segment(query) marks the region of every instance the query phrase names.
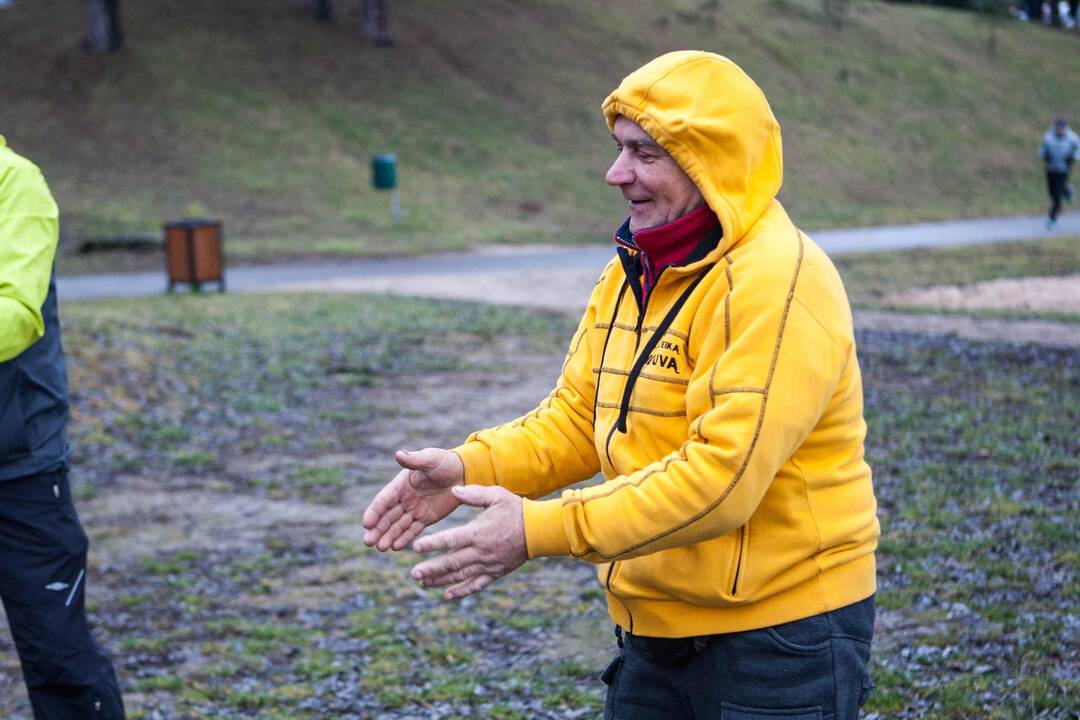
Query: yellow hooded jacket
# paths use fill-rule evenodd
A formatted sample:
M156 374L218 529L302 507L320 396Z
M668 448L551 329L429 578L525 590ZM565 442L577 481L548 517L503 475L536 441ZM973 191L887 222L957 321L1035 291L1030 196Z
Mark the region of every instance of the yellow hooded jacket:
M556 388L533 412L509 424L475 433L456 450L464 462L467 484L497 484L525 497L524 520L529 556L569 556L597 563L613 620L636 635L680 637L748 630L808 617L862 600L875 592L874 552L879 531L869 466L864 461L863 397L849 305L839 275L823 251L793 224L775 197L782 183L781 131L760 88L730 60L708 52L679 52L663 55L628 76L602 105L609 128L620 114L640 125L668 151L693 180L720 221L724 235L706 257L663 271L641 317L617 259L604 269L572 341ZM533 500L599 473L605 481L546 500ZM662 336L649 341L678 300L684 303ZM623 394L636 363L641 372L626 398ZM638 355L652 348L643 366Z

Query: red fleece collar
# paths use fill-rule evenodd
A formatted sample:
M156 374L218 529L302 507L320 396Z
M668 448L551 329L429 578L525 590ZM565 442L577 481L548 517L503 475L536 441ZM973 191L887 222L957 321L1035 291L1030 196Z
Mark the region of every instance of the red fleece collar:
M718 223L718 218L707 204L666 224L633 233L633 241L648 258L651 272L650 285L660 271L667 266L680 263L693 251L704 235Z

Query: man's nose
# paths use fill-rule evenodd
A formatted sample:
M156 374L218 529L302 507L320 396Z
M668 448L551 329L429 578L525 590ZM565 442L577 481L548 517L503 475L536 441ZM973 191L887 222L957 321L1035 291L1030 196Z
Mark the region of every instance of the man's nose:
M634 175L629 161L625 152L620 152L608 170L605 179L608 184L614 186L622 186L630 184L635 180Z

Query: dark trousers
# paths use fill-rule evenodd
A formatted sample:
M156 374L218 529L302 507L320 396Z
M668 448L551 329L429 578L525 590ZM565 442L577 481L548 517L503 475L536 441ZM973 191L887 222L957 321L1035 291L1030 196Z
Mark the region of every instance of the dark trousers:
M84 607L88 542L73 505L65 472L0 482L0 592L22 668L36 720L123 720L124 710L115 672L107 653L94 641L88 626Z
M1056 220L1058 214L1062 203L1062 198L1065 193L1068 180L1068 173L1047 171L1046 175L1047 179L1048 190L1051 200L1051 204L1048 216L1051 220Z
M604 720L854 720L872 688L868 667L875 615L873 597L844 608L769 628L676 641L623 635L621 651L601 677L608 686Z

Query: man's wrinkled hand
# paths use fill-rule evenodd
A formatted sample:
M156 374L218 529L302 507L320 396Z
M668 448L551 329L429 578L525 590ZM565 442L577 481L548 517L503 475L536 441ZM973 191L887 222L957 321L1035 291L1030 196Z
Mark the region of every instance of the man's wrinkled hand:
M402 469L374 498L363 514L364 543L381 551L404 549L426 528L444 518L460 504L450 489L464 483L464 469L461 459L456 453L440 448L428 448L414 452L399 450L394 457Z
M516 569L528 559L522 511L523 499L500 487L464 486L453 488L453 494L461 504L485 509L475 519L463 526L446 530L417 540L412 548L419 552L446 551L441 555L424 561L412 568L411 577L426 587L446 587L445 599L461 598L479 591L498 578Z

